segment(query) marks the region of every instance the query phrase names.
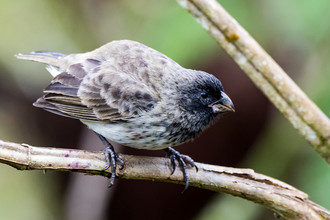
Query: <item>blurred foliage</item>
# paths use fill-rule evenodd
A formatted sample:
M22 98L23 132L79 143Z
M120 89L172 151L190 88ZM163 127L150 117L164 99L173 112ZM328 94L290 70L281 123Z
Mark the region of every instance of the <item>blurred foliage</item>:
M12 85L18 86L19 91L31 101L37 97L50 78L40 66L33 63L19 61L14 58L13 54L29 52L35 50L48 50L68 53L88 51L113 40L122 39L136 40L164 53L184 66L197 66L207 62L222 51L193 18L174 1L129 0L115 1L97 0L93 1L81 0L72 1L62 0L31 0L27 1L9 0L1 0L0 5L0 79L9 90ZM329 117L330 113L329 93L330 69L329 55L330 47L330 34L329 17L330 1L326 0L310 1L306 0L278 1L265 0L221 0L220 2L280 64L287 66L287 71ZM271 121L241 165L287 182L308 193L313 201L330 209L330 176L329 167L298 134L286 120L276 111L270 111ZM62 208L58 205L59 199L55 178L51 184L41 177L39 172L18 172L4 165L0 165L0 219L58 219ZM264 214L258 206L238 198L220 195L216 197L209 205L205 204L204 211L195 219L268 219L269 213ZM3 101L0 110L0 138L6 140L10 139L20 143L26 141L29 133L19 129L22 122L10 117L10 112L4 112Z

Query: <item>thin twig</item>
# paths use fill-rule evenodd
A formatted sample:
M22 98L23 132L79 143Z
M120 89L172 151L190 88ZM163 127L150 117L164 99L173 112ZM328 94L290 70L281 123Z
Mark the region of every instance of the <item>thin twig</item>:
M237 22L234 18L230 16L220 4L214 0L178 0L181 6L188 10L197 20L209 33L226 51L235 61L240 67L251 79L256 85L305 138L328 163L330 163L330 120L306 95L292 80L283 70Z
M256 173L250 169L239 169L196 163L198 167L198 172L193 169L189 169L188 173L190 181L190 186L197 187L218 192L223 192L249 200L262 205L276 212L280 215L288 219L323 219L330 218L330 213L322 207L308 200L308 196L304 193L287 184L272 178ZM72 171L97 175L108 176L111 168L106 171L102 171L106 164L104 153L98 152L93 152L82 150L36 147L25 144L20 144L0 141L0 162L11 166L21 170L45 170ZM130 179L152 180L183 184L182 173L178 168L171 176L170 160L166 158L144 157L125 155L119 155L125 162L125 167L121 170L117 168L116 175L121 178Z

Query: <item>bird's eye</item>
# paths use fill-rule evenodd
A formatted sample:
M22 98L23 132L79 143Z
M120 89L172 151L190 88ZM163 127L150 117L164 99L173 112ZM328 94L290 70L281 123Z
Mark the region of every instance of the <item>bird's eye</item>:
M203 99L206 99L208 96L206 92L201 92L200 94Z

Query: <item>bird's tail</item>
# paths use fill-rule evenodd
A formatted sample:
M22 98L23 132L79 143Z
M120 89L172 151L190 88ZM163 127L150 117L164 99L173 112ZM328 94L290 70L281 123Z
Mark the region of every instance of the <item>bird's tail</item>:
M18 59L29 60L47 64L53 66L58 67L59 65L59 58L62 57L67 56L64 54L56 52L42 51L35 51L37 52L33 52L26 54L19 54L15 55Z

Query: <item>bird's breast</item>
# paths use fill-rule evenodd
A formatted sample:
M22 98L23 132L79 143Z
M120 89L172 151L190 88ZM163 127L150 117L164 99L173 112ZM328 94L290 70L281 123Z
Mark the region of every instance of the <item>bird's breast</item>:
M168 133L165 122L161 123L160 122L154 123L156 121L149 121L148 123L146 119L142 121L136 120L126 122L114 123L108 123L85 121L81 120L85 124L92 130L100 134L108 139L120 144L130 147L139 149L154 150L158 150L167 148L173 145L168 138Z

